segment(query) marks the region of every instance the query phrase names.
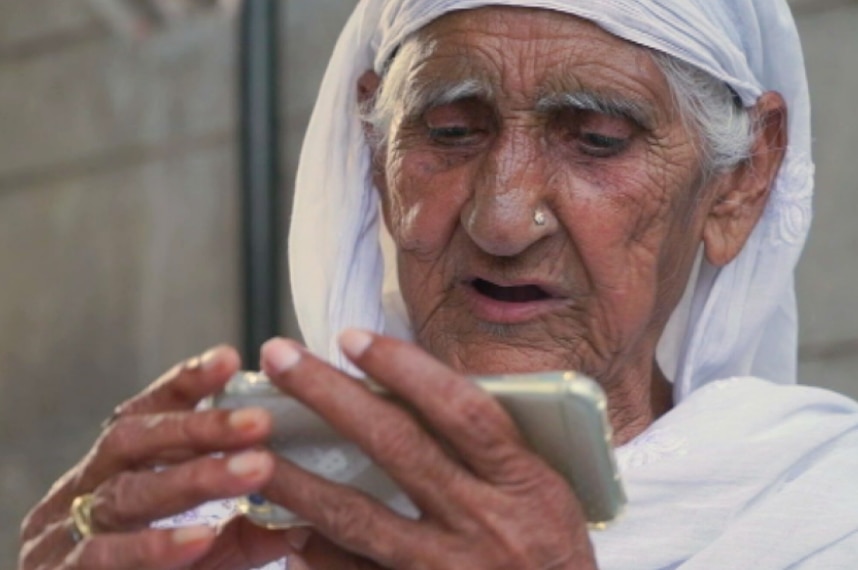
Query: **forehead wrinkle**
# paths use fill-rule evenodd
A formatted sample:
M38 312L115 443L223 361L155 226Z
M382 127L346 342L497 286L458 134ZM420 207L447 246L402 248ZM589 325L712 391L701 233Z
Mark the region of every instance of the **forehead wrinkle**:
M425 32L415 37L415 43L421 44L420 52L407 74L407 83L402 91L404 101L403 110L407 116L421 114L431 107L446 104L458 100L475 97L489 99L493 93L492 83L485 71L476 65L469 53L464 51L446 53L441 48L443 43Z
M673 100L663 101L650 82L653 78L644 73L639 77L637 71L649 68L646 50L613 37L590 23L569 17L543 23L543 37L535 38L532 32L511 37L506 28L501 42L496 29L476 29L477 37L485 35L488 41L474 41L474 28L459 25L459 20L468 21L466 12L451 17L444 26L439 25L450 16L445 16L415 34L421 47L407 75L400 108L413 117L429 108L462 99L475 97L495 106L529 109L543 112L564 108L588 110L629 119L646 130L653 131L666 120L662 108ZM617 74L617 60L634 59L643 64L629 75L627 69ZM569 33L572 28L578 28L574 42ZM522 72L538 74L527 79L521 77ZM569 39L562 45L552 45L558 39ZM534 57L544 62L532 68ZM539 44L548 50L540 53Z
M532 34L512 37L506 27L482 26L475 30L470 28L459 29L454 26L440 26L435 22L417 33L417 37L427 46L412 69L411 83L418 84L422 81L439 84L445 92L444 84L453 85L470 81L474 89L477 83L481 85L481 92L471 94L496 103L502 92L515 90L509 88L508 82L520 83L520 74L531 67L531 62L538 56L541 40L532 38ZM467 12L491 13L492 9L475 9ZM459 21L456 14L447 23ZM432 91L417 84L421 91ZM444 16L437 21L443 22L449 16ZM516 50L509 46L516 43Z
M511 6L490 6L447 13L415 33L429 47L423 52L424 59L443 58L458 60L476 70L481 67L491 68L492 75L502 72L498 79L505 79L509 75L501 70L510 66L514 72L527 71L562 76L570 71L589 66L612 68L620 61L635 59L648 51L644 48L612 35L593 23L573 15L548 9ZM633 79L639 74L624 67L621 80Z

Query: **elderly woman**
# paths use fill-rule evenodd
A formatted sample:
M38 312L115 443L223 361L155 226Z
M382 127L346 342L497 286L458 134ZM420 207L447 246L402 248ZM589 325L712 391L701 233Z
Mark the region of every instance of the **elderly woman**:
M833 393L793 386L796 356L796 314L792 273L808 229L812 178L807 90L799 41L783 0L365 0L359 4L335 51L307 137L299 176L291 243L294 296L308 348L279 338L263 347L261 366L280 388L313 409L362 448L398 483L421 514L415 519L255 448L268 435L272 420L262 411L193 411L200 399L219 390L240 364L232 349L218 348L171 371L144 393L117 408L118 416L84 459L57 484L24 522L20 568L249 569L293 554L291 568L491 569L852 568L858 556L858 405ZM626 515L607 531L589 533L577 499L561 478L524 446L512 422L496 402L468 381L467 374L576 369L596 378L607 393L618 458L630 500ZM235 517L215 533L207 527L153 528L153 523L204 503L258 490L310 522L313 530L267 531ZM409 403L412 413L374 395L352 377L367 374ZM380 242L393 244L386 260Z

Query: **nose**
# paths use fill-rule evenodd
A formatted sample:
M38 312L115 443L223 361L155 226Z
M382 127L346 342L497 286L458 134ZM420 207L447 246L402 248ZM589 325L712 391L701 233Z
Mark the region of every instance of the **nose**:
M510 133L498 139L486 154L476 174L470 198L461 211L460 222L472 240L485 252L498 256L514 256L521 253L537 242L557 231L559 223L552 208L550 181L546 161L539 149L539 142L527 133Z

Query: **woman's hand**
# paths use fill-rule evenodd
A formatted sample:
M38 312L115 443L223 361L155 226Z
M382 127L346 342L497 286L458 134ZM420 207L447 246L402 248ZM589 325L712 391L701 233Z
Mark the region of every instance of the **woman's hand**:
M207 501L232 497L258 490L271 478L275 466L269 452L249 450L264 441L271 430L271 418L266 411L251 409L233 413L217 410L194 412L199 400L221 390L240 365L236 351L222 346L173 368L145 391L116 408L115 415L88 454L53 486L47 495L29 514L22 525L19 570L52 569L122 570L196 568L233 570L254 567L289 553L283 535L259 529L240 517L233 520L216 536L214 530L204 526L168 530L148 528L154 521L189 510ZM69 508L75 497L93 494L91 517L95 534L76 543ZM222 457L211 457L213 452L223 452Z
M364 494L313 475L284 460L277 460L276 474L263 491L268 498L294 511L315 528L293 530L293 539L308 538L300 556L289 568L307 567L320 570L389 568L394 570L471 568L485 570L511 568L521 570L588 569L596 567L581 506L563 479L527 448L510 418L493 398L466 379L412 345L358 331L347 331L341 338L342 349L358 367L414 409L416 417L390 401L375 396L361 383L327 365L290 341L274 339L263 348L263 368L275 384L316 411L344 436L355 442L396 481L422 512L420 520L408 520Z

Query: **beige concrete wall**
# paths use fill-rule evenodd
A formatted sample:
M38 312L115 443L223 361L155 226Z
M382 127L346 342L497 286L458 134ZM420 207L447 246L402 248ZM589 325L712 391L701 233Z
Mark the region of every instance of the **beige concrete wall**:
M24 512L60 473L83 453L115 402L142 387L172 363L220 341L237 342L239 335L236 160L235 156L234 27L220 19L196 22L143 45L130 46L110 36L79 0L1 0L0 11L0 335L0 567L13 567L17 549L15 531ZM853 283L858 282L858 226L852 219L858 211L858 163L854 156L858 117L850 108L858 89L858 5L840 0L796 0L813 89L819 181L816 226L799 274L802 320L802 372L808 381L858 395L858 304L852 300ZM298 148L325 61L354 0L289 1L285 14L283 117L287 135L284 153L287 180L295 165Z
M798 272L798 289L800 312L800 374L803 382L832 388L858 397L858 305L855 294L855 285L858 281L858 224L854 221L858 211L858 161L855 156L858 145L858 116L854 109L858 94L858 3L840 1L825 9L812 10L813 2L804 2L798 22L805 48L813 107L814 155L817 167L814 226Z
M114 404L145 385L173 361L196 353L215 342L238 340L237 213L233 86L234 62L231 24L222 20L200 23L180 35L142 46L129 46L110 36L79 0L3 0L0 4L0 268L0 451L0 567L15 567L17 528L21 517L55 478L83 453Z
M114 404L140 389L173 363L219 342L238 343L240 332L234 23L218 18L191 22L143 44L131 45L111 36L81 0L3 0L0 4L0 268L0 544L0 567L11 568L17 555L17 527L24 513L60 474L85 452ZM283 103L286 179L290 177L323 66L354 0L318 0L288 3L283 13L285 69Z

